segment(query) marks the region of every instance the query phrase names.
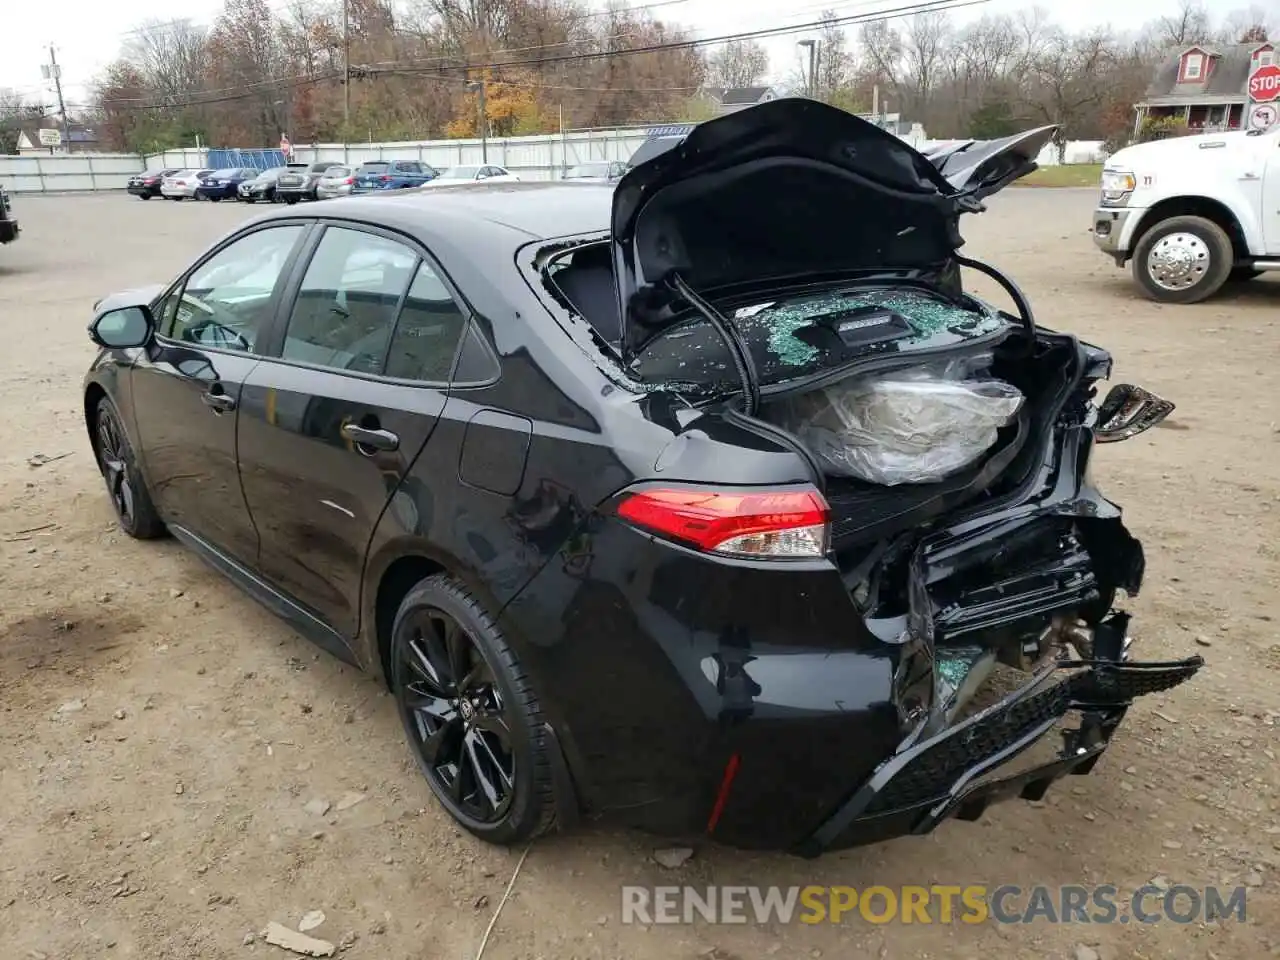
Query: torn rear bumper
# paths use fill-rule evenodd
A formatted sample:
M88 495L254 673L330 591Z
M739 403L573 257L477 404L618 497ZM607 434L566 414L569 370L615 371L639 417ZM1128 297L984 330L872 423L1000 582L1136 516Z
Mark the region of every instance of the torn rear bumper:
M1122 659L1124 615L1119 615L1112 659L1053 663L1038 673L1030 683L994 704L926 739L907 742L880 766L862 787L794 851L803 856L874 842L896 835L929 833L947 818L977 819L990 802L1015 796L1038 801L1057 778L1088 773L1105 749L1134 697L1176 687L1194 675L1204 663L1200 656L1172 662L1126 662ZM1062 730L1062 745L1054 760L994 779L996 772L1042 740L1072 711L1080 714L1079 726Z

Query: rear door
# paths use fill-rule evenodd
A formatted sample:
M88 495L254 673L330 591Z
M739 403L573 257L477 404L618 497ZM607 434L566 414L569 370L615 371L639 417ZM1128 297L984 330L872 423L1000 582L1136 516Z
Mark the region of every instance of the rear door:
M446 403L448 374L466 316L426 253L401 236L345 221L323 226L295 271L296 293L282 312L269 358L253 370L244 383L238 438L240 473L246 500L260 534L259 569L275 586L343 636L353 637L358 627L361 576L368 543L382 511L433 430Z

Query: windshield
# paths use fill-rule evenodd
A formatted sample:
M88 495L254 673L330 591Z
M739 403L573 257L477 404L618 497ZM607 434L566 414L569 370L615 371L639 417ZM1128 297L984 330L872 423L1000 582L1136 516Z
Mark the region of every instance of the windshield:
M438 179L447 180L471 180L476 178L480 167L475 166L456 166L447 169L441 174Z
M381 173L386 171L390 166L389 162L381 161L369 161L361 164L359 168L361 172L368 173Z
M607 178L609 174L609 163L590 163L575 165L565 172L565 179L584 178Z
M236 168L229 168L225 169L215 170L209 177L220 179L225 178L231 178L237 176L240 171Z
M351 172L348 167L338 166L333 166L326 169L324 173L324 177L329 178L344 178L349 176Z

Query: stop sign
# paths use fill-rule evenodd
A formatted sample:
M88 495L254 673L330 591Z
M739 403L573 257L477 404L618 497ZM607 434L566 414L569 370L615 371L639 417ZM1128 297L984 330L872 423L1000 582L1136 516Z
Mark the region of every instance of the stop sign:
M1251 74L1248 87L1250 99L1255 102L1269 102L1280 99L1280 65L1271 64L1260 67Z

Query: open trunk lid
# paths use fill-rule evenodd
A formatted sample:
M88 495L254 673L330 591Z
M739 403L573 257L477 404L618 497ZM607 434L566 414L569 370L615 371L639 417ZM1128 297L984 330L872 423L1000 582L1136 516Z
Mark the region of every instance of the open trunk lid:
M1036 138L1052 136L1052 127L988 144L969 142L949 152L942 169L898 137L843 110L809 99L785 98L754 106L698 125L675 146L632 168L618 183L612 203L612 243L624 360L633 357L649 340L676 321L681 296L670 287L673 274L700 294L737 285L867 271L910 271L934 275L946 270L962 242L957 223L960 212L982 209L976 200L1033 169Z

